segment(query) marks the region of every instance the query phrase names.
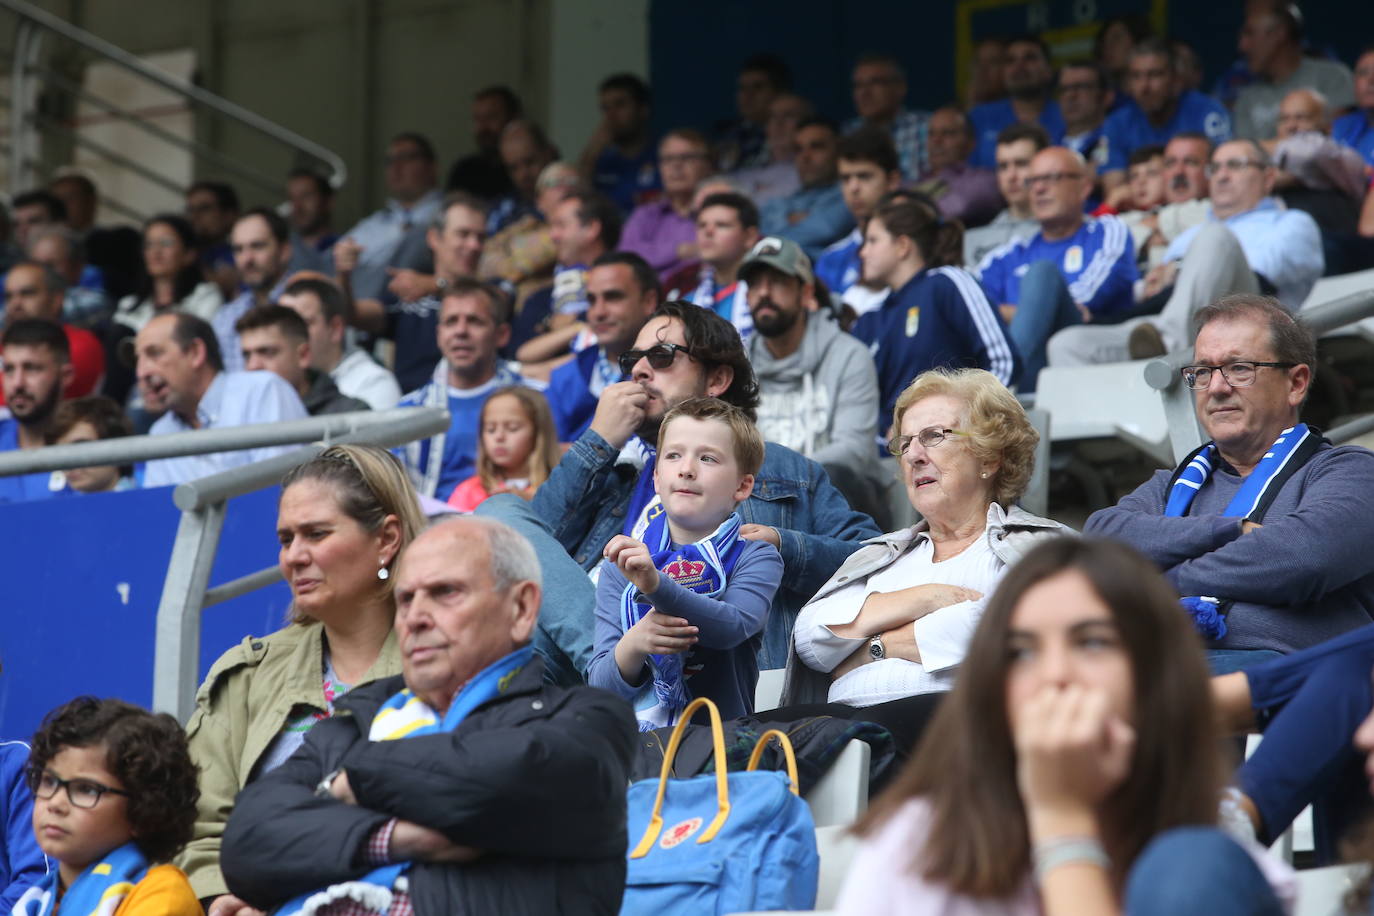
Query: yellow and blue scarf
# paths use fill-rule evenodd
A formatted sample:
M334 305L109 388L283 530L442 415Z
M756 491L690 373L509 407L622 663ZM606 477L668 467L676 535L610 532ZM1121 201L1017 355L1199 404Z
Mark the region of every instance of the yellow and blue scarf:
M85 868L61 897L63 916L112 916L137 883L145 876L148 868L147 860L134 842L128 842ZM58 904L58 870L54 866L43 880L29 888L12 909L12 916L51 916Z
M442 716L407 688L389 698L374 717L368 735L370 741L400 740L431 734L452 732L478 707L506 693L518 674L533 656L533 649L527 645L493 663L470 680L458 693ZM356 880L333 885L323 890L300 896L282 906L277 912L278 916L309 916L324 907L345 899L385 914L391 905L392 891L413 863L404 862L378 868Z

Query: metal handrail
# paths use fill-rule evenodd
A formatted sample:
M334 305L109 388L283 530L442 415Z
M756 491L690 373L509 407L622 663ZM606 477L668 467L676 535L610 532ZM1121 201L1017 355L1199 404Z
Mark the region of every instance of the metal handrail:
M447 428L448 411L435 407L403 407L380 411L361 411L328 415L305 419L158 435L135 436L31 449L20 449L0 453L0 477L94 466L123 465L157 459L294 444L323 440L328 444L365 430L376 430L382 435L394 429L410 435L409 441ZM266 463L260 462L226 473L239 474ZM218 482L222 475L214 475L198 483ZM256 488L250 487L228 495L232 496Z
M201 142L183 137L163 128L117 104L93 94L51 67L35 66L29 70L77 100L101 109L106 113L164 143L187 151L221 169L272 193L280 193L280 181L259 170L249 167ZM45 117L44 122L51 124L59 123L53 119Z
M36 65L36 43L32 41L34 27L49 31L164 88L174 94L193 101L282 143L309 155L328 166L331 171L328 181L336 188L341 187L347 178L347 168L342 158L332 151L260 115L147 63L129 52L70 23L25 0L0 0L0 9L7 10L21 20L16 34L14 58L11 69L11 94L17 97L22 93L27 71ZM16 150L23 127L25 105L20 101L11 106L10 121ZM22 155L12 157L10 169L11 187L18 188L24 184Z
M169 712L185 723L192 711L198 675L202 609L275 582L280 574L271 567L210 588L209 581L229 499L278 482L288 470L315 457L328 443L316 443L275 457L180 484L172 495L182 513L157 612L154 657L153 705L156 710ZM382 422L359 424L357 429L334 439L334 444L368 444L394 446L443 431L449 425L449 413L441 408L402 408L377 413ZM278 425L297 427L343 417L359 418L367 414L358 412ZM204 436L217 432L241 432L251 427L188 434ZM72 449L78 446L52 447Z

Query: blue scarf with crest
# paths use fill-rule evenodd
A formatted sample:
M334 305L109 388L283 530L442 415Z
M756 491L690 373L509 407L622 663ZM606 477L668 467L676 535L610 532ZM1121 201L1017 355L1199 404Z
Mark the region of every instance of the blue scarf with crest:
M724 591L746 544L739 536L741 517L733 512L711 535L700 541L673 549L666 513L661 503L649 509L649 520L643 539L650 552L655 568L682 587L710 597L719 597ZM635 704L640 730L647 731L675 724L677 715L692 700L685 682L685 653L649 656L652 681ZM622 632L626 632L654 608L633 583L627 583L621 597Z

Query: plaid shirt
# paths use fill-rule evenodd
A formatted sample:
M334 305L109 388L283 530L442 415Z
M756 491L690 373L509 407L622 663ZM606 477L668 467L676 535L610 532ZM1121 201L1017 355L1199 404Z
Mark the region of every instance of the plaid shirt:
M365 858L368 865L374 868L392 864L389 851L390 839L398 820L393 818L378 827L368 836ZM319 916L377 916L377 911L363 906L353 901L343 900L324 907L317 911ZM414 916L413 906L408 892L404 890L393 891L392 903L384 916Z
M903 110L894 119L891 126L892 137L899 159L903 178L914 180L928 169L927 141L930 116L928 112ZM845 125L844 133L848 134L865 125L864 119L856 118Z

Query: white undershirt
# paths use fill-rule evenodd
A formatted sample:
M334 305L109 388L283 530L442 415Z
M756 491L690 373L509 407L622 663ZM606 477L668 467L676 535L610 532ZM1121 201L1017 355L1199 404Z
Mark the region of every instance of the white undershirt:
M982 613L986 596L990 594L1005 568L983 535L956 556L937 563L933 559L933 543L926 537L887 567L803 607L794 629L794 638L799 658L812 669L830 673L870 637L847 638L836 635L831 628L854 622L867 596L927 584L947 584L981 591L985 599L957 603L934 611L914 622L915 639L923 664L892 657L864 664L835 680L829 689L828 701L855 706L866 706L913 695L949 690Z

